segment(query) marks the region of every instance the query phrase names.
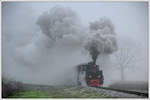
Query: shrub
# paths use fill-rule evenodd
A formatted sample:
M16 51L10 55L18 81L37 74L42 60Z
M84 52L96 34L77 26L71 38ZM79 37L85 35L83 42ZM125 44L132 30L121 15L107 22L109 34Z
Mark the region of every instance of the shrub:
M2 98L7 98L8 96L13 94L14 93L19 92L22 88L22 83L14 80L10 80L5 78L2 78Z

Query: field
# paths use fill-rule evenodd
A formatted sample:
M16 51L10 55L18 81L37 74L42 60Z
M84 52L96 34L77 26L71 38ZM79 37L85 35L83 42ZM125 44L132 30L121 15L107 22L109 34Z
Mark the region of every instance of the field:
M28 84L22 83L15 81L8 81L3 79L2 86L2 97L5 98L141 98L141 96L134 95L118 92L116 92L100 89L88 87L81 87L76 85L72 86L56 86L44 85ZM132 87L132 89L133 91L136 87L136 91L137 90L147 89L147 84L142 82L142 83L135 84L135 82L131 84L131 82L123 82L125 83L118 82L113 84L109 86L112 87L119 88L127 88L127 89Z
M89 89L85 88L78 87L68 86L61 87L57 86L59 87L44 87L46 88L42 87L42 88L37 87L37 88L35 87L31 89L27 89L13 94L8 97L10 98L111 98L112 96L104 94L105 93L93 91Z

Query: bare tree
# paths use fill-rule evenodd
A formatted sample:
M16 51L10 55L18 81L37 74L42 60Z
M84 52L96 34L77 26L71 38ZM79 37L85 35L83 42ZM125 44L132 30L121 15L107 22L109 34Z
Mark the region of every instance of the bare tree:
M121 80L125 80L125 69L134 64L139 62L140 61L141 61L140 57L138 55L136 50L134 49L132 49L128 47L123 47L125 48L119 48L119 50L114 54L115 58L116 61L119 69L120 69L121 75Z

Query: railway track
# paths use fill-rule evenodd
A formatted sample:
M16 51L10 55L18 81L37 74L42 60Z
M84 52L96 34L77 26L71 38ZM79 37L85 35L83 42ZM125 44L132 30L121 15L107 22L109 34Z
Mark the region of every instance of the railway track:
M140 96L143 96L148 98L148 93L144 92L140 92L128 90L117 89L113 88L105 87L94 87L97 88L107 90L115 91L125 93L132 94Z

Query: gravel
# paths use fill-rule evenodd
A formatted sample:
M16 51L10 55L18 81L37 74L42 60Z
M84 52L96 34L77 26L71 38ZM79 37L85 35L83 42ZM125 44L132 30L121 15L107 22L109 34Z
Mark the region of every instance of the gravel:
M120 92L109 90L101 89L90 87L86 87L89 89L93 91L93 92L96 91L103 92L103 93L114 97L123 98L143 98L143 96L140 96L132 94Z

